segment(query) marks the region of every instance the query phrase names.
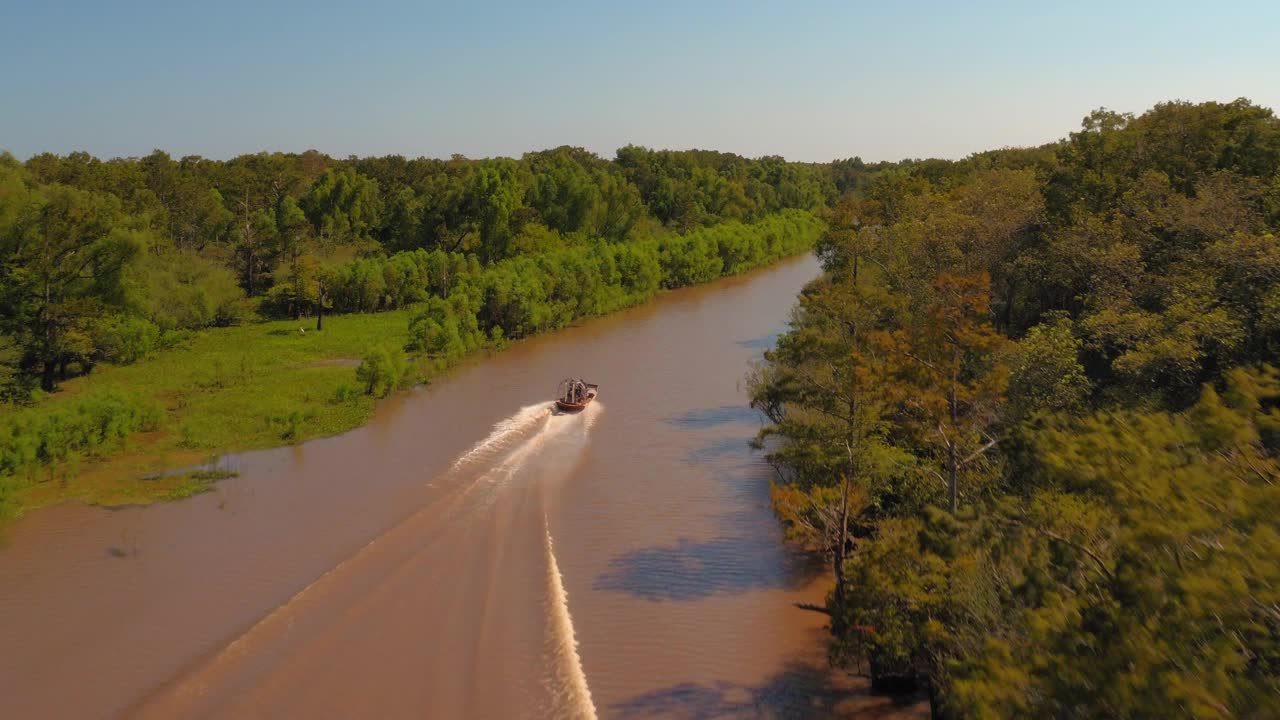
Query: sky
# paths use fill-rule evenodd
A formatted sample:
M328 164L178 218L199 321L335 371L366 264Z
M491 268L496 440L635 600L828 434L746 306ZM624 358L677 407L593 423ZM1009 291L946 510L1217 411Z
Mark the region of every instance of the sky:
M815 162L858 156L870 161L931 157L958 158L984 149L1042 144L1065 136L1098 106L1139 113L1160 101L1248 99L1280 109L1280 1L1217 2L1092 0L1045 2L710 2L407 2L181 2L0 0L0 148L23 159L40 152L88 151L100 157L141 156L155 149L220 158L264 150L296 152L314 148L331 155L505 156L567 144L609 156L626 143L673 149L702 148Z

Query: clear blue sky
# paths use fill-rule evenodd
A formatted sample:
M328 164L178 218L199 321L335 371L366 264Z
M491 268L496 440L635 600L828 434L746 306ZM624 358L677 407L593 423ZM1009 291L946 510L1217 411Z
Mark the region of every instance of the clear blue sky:
M1280 2L887 2L504 2L445 4L426 2L172 2L0 0L0 147L22 158L44 151L86 150L100 156L142 155L154 148L220 158L264 149L298 151L313 147L333 155L510 155L568 143L608 155L627 142L666 148L711 148L750 155L781 154L793 159L955 157L998 146L1036 144L1062 137L1096 106L1139 112L1164 99L1229 100L1243 95L1271 108L1280 106Z

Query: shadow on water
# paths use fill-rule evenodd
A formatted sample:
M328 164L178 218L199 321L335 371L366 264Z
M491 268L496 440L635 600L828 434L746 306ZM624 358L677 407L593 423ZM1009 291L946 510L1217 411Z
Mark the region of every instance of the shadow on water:
M711 463L735 458L751 451L749 438L741 437L732 437L718 440L709 443L688 453L685 457L685 461L694 464ZM763 462L762 458L749 458L760 462L743 462L744 467L759 467Z
M610 560L608 568L593 582L596 590L625 593L651 601L687 601L764 589L798 589L806 586L826 570L822 557L781 541L780 533L761 532L762 525L773 521L768 498L768 469L750 449L745 436L714 439L686 455L687 462L709 465L723 485L728 504L714 524L721 534L708 540L679 539L674 543L632 550Z
M778 339L783 331L779 331L761 337L745 340L737 341L736 344L741 347L749 349L764 350L769 350L774 348Z
M642 694L611 706L612 715L623 720L646 720L650 718L671 718L679 720L719 720L723 718L792 718L799 719L845 717L883 719L920 716L920 698L916 696L903 698L876 697L865 694L866 681L795 661L757 687L721 681L707 684L684 683Z
M761 423L763 416L755 409L745 406L723 406L714 408L705 408L692 410L676 417L668 419L668 423L687 429L707 429L726 424L741 423L749 423L757 426Z
M810 554L780 546L773 537L760 538L740 537L722 537L707 541L695 541L683 538L674 544L631 551L611 560L608 569L597 578L594 585L597 590L627 593L651 601L675 601L696 600L720 594L730 594L770 588L798 589L813 581L823 569L822 561Z

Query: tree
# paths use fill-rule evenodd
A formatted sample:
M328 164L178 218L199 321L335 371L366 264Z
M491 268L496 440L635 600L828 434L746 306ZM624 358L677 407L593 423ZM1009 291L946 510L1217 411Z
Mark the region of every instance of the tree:
M313 227L315 236L325 243L338 245L351 244L357 245L371 242L373 232L381 222L383 208L376 181L366 178L352 168L326 171L298 203Z
M933 292L924 302L915 321L907 328L878 332L873 339L885 353L898 359L893 383L885 388L899 408L899 417L922 446L940 448L946 476L930 471L948 487L948 506L954 515L958 505L958 476L998 443L996 428L1008 378L1003 356L1008 341L990 325L988 302L989 277L984 273L972 276L939 275L934 283Z
M584 162L590 162L593 156L580 149L563 147L540 153L527 154L524 159L533 177L525 202L536 211L545 225L563 233L570 233L593 229L591 223L601 200L601 191Z
M0 167L0 300L0 329L14 337L21 351L20 365L24 372L38 374L42 390L53 391L60 369L64 377L69 362L88 363L94 351L88 323L111 306L124 302L122 282L127 264L148 244L146 232L124 222L116 199L54 184L38 189L30 187L20 171Z
M859 523L876 499L871 480L882 473L892 454L885 442L887 427L881 415L883 409L881 389L885 370L883 358L868 340L882 321L875 290L836 282L804 297L798 311L794 331L779 339L778 348L765 354L767 363L752 376L752 404L774 423L761 431L758 443L775 434L789 441L769 454L769 461L787 472L773 492L774 503L792 536L823 550L830 558L835 579L833 605L842 606L846 590L845 565L853 543L850 522ZM839 637L846 630L835 616L832 632Z
M522 206L523 191L514 162L497 160L487 163L479 168L473 176L469 192L472 198L471 204L475 211L475 220L480 242L478 250L483 262L491 263L507 257L509 244L518 230L517 212Z
M364 385L366 394L378 397L385 397L398 386L406 369L403 358L398 351L388 351L382 348L375 348L366 354L356 371L357 380Z
M954 665L956 680L948 704L957 714L1074 717L1131 716L1262 717L1280 711L1280 617L1273 611L1280 598L1280 574L1273 559L1280 546L1274 519L1280 508L1280 471L1265 442L1276 426L1274 403L1280 396L1280 382L1274 370L1234 370L1222 395L1206 386L1199 402L1186 413L1123 413L1052 425L1034 434L1036 487L1052 487L1004 510L998 552L1016 563L1021 580L1006 585L1004 628L996 631L986 651L961 658Z
M288 195L277 212L276 226L280 235L282 254L287 265L277 279L277 287L284 288L288 295L289 314L295 319L300 318L304 311L309 311L318 300L317 266L319 262L308 251L309 234L311 227L296 200Z
M1009 390L1009 404L1011 412L1017 418L1026 418L1037 412L1079 412L1086 407L1091 390L1091 384L1079 359L1083 343L1073 335L1071 321L1067 317L1057 316L1048 321L1031 328L1027 335L1011 350L1011 360Z

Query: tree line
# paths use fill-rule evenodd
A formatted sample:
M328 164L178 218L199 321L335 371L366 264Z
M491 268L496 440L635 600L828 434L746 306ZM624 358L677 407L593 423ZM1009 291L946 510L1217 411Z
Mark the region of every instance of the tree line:
M1274 365L1280 332L1280 123L1271 111L1240 99L1230 103L1163 103L1138 116L1099 109L1065 139L1045 146L980 153L964 160L904 163L846 184L819 249L826 273L801 293L790 330L752 376L752 403L770 419L759 441L780 471L772 502L789 535L828 554L835 580L826 602L832 661L870 675L877 686L924 685L938 717L1260 717L1280 714L1280 484L1280 373Z
M332 158L312 150L301 154L261 153L221 161L192 156L176 159L159 150L143 158L98 159L84 153L36 155L25 162L0 154L0 381L7 399L25 401L35 387L51 392L62 379L91 371L98 362L126 363L206 327L236 324L257 317L300 317L347 311L375 311L446 296L458 279L517 259L548 255L646 254L660 238L691 235L723 224L752 225L785 210L813 211L827 206L838 194L831 167L700 151L670 152L627 146L611 161L570 146L530 153L518 159ZM681 270L689 279L709 274L692 266ZM747 262L725 256L726 267Z

